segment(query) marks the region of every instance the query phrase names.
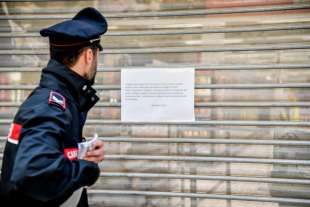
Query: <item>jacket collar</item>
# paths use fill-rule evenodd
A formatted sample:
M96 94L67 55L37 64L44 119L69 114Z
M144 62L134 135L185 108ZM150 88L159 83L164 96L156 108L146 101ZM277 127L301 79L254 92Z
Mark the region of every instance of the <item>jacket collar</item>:
M93 82L85 79L66 66L53 59L51 59L48 63L46 68L43 69L40 84L41 86L54 87L50 85L55 85L55 83L51 83L54 81L49 81L45 74L51 74L56 77L69 92L73 97L78 104L81 111L87 111L91 108L98 102L99 98L96 94L96 90L92 86ZM56 83L56 85L58 84L60 83ZM61 92L63 91L58 91Z

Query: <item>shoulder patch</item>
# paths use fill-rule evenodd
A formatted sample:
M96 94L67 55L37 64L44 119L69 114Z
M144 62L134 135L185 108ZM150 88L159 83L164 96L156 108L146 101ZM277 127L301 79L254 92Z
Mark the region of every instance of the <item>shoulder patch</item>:
M62 109L63 110L67 109L66 108L66 100L64 96L59 93L54 91L50 91L48 103L50 105L54 105Z

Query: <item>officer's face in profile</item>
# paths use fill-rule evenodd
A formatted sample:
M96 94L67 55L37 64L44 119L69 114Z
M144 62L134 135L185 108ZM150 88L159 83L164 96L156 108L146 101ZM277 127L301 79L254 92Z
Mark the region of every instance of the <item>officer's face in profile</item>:
M97 48L95 53L93 53L94 58L93 59L92 63L91 64L89 75L89 80L94 80L97 72L97 68L99 53L99 49Z
M89 48L85 51L86 59L87 59L86 64L86 70L84 74L84 77L87 79L91 81L94 81L96 75L97 69L97 65L99 53L99 49L97 48L93 49Z

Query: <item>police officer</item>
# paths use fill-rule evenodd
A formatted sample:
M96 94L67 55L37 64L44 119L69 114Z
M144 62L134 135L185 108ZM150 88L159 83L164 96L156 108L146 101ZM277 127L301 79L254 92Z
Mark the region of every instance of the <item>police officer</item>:
M51 58L46 67L42 72L40 83L32 92L19 109L12 123L4 153L1 178L3 184L1 189L6 188L6 195L10 196L8 206L45 206L88 206L87 196L85 186L93 185L99 177L100 171L98 164L104 158L102 141L97 140L90 151L82 158L78 159L79 152L78 143L83 142L82 131L85 122L87 113L99 99L92 87L95 77L99 53L102 49L99 37L107 31L107 23L104 17L94 8L84 8L73 19L62 22L40 31L42 37L49 37ZM6 206L2 202L0 206Z

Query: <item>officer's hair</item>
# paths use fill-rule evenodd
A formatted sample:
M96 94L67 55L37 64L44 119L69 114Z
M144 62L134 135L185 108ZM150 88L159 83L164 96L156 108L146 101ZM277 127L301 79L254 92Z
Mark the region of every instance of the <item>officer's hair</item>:
M84 47L77 49L78 48L68 49L61 49L50 46L50 55L51 59L57 60L59 62L69 67L75 65L81 54L84 50L90 48L92 51L94 55L96 55L98 46L94 45L89 45L91 46Z

